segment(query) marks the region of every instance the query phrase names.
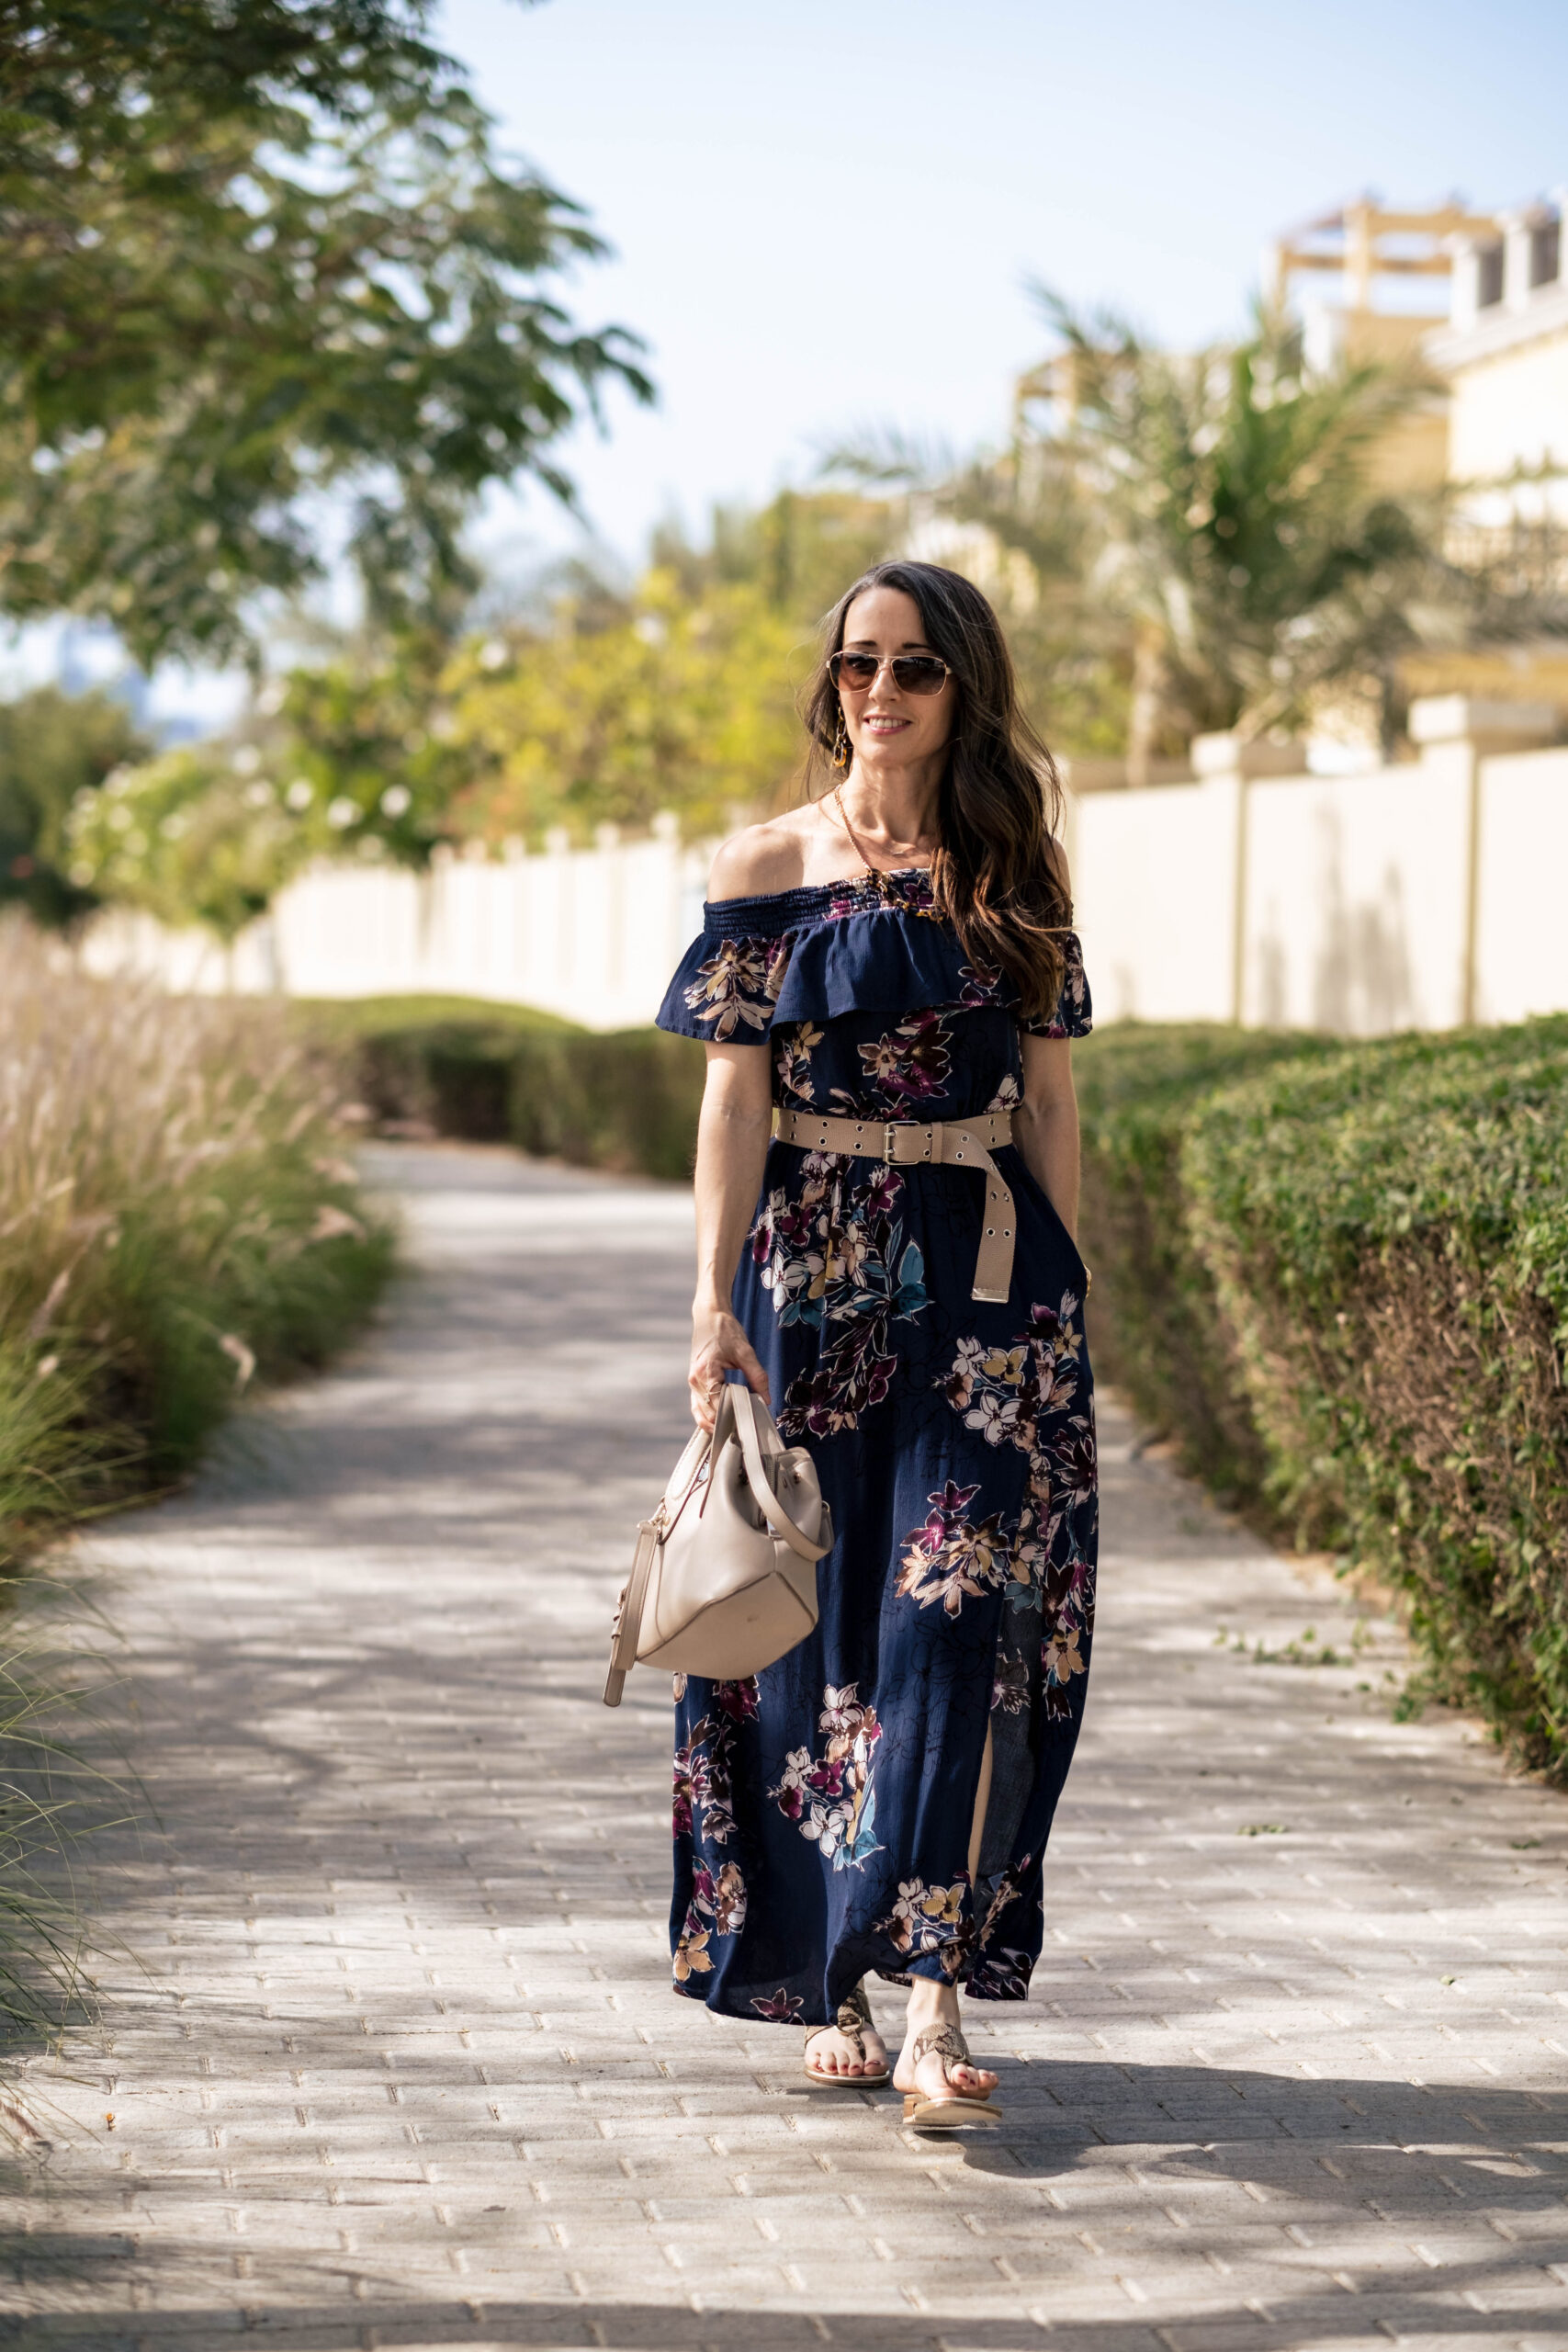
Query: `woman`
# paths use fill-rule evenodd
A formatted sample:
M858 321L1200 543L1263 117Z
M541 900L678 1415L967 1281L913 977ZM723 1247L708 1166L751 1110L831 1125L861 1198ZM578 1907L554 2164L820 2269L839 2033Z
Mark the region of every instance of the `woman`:
M971 2064L959 2027L959 1984L977 1999L1023 1999L1042 1939L1042 1855L1081 1720L1092 1618L1096 1503L1092 1408L1081 1311L1088 1277L1075 1246L1078 1131L1066 1042L1090 1026L1065 863L1052 835L1060 799L1050 759L1020 714L1004 635L987 600L961 575L920 562L886 562L867 572L836 607L807 715L815 756L832 763L826 796L727 841L713 865L704 932L681 964L659 1021L709 1044L696 1167L698 1262L690 1379L695 1419L711 1428L720 1382L736 1374L773 1404L786 1441L810 1446L838 1534L820 1572L818 1631L753 1682L678 1682L673 1944L677 1989L730 2015L806 2023L808 2075L856 2088L887 2080L887 2059L861 1984L868 1972L909 1987L907 2034L893 2077L913 2121L937 2127L988 2119L995 2073Z

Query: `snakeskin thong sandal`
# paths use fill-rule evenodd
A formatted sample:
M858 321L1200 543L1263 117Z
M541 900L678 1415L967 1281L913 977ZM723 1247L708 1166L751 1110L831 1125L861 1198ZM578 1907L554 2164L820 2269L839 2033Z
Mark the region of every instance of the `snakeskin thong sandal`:
M903 2123L918 2130L941 2131L991 2125L1002 2112L987 2097L983 2098L947 2088L943 2096L933 2098L917 2091L905 2094ZM918 2066L924 2056L935 2052L956 2064L974 2064L965 2040L958 2026L947 2023L919 2031L913 2044L911 2065Z
M840 2071L831 2073L813 2067L808 2055L812 2041L823 2032L837 2030L851 2044L856 2058L865 2064L864 2030L875 2025L863 1982L857 1984L840 2005L833 2025L807 2028L805 2039L806 2058L803 2069L808 2080L829 2086L863 2089L885 2086L891 2078L891 2065L885 2065L881 2072L852 2075Z

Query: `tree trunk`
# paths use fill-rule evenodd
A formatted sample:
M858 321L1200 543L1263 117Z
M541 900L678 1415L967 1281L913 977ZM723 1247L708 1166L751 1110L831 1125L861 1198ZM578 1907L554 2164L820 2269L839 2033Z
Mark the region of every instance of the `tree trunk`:
M1141 786L1149 781L1152 759L1163 734L1167 710L1168 680L1163 631L1151 623L1140 624L1134 641L1127 744L1127 780L1130 786Z

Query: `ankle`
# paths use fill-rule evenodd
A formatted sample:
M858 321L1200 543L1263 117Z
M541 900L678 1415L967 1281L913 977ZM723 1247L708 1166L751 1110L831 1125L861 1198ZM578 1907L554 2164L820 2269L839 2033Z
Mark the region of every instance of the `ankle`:
M911 2038L918 2032L943 2024L957 2024L960 2013L956 1988L946 1983L917 1978L911 1985L907 2013L907 2035Z

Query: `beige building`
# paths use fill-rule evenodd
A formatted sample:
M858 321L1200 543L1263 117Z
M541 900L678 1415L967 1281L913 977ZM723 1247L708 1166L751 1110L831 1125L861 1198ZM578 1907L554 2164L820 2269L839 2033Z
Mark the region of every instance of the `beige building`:
M1384 440L1376 469L1381 486L1396 492L1439 488L1449 478L1449 400L1440 371L1434 369L1427 349L1434 334L1448 326L1456 239L1491 240L1496 233L1493 218L1453 204L1421 211L1387 209L1369 197L1315 218L1277 240L1269 254L1270 292L1277 304L1293 309L1301 320L1305 364L1324 375L1343 363L1405 364L1434 375L1430 395Z
M1425 460L1407 467L1412 478L1459 488L1465 514L1479 526L1568 516L1568 283L1560 193L1509 212L1472 213L1454 205L1416 213L1389 211L1368 199L1323 216L1277 242L1271 255L1275 296L1293 302L1302 318L1308 364L1324 370L1343 359L1412 360L1434 377L1434 406L1416 429ZM1341 300L1324 299L1302 281L1327 272L1339 278ZM1404 300L1412 277L1427 281L1442 306Z
M1458 205L1396 213L1367 198L1320 217L1276 243L1271 254L1273 291L1298 311L1308 364L1325 369L1344 359L1409 360L1430 372L1429 400L1388 439L1379 462L1380 478L1393 491L1447 488L1452 496L1451 545L1460 560L1503 560L1517 577L1565 583L1568 508L1568 264L1562 230L1563 191L1511 210L1474 213ZM1568 652L1540 643L1413 657L1404 667L1415 695L1461 692L1551 702L1568 717ZM1325 275L1338 282L1318 293Z
M1463 489L1466 510L1479 526L1568 518L1568 292L1560 198L1498 216L1491 234L1467 230L1454 235L1450 317L1424 344L1427 358L1450 384L1448 479Z

